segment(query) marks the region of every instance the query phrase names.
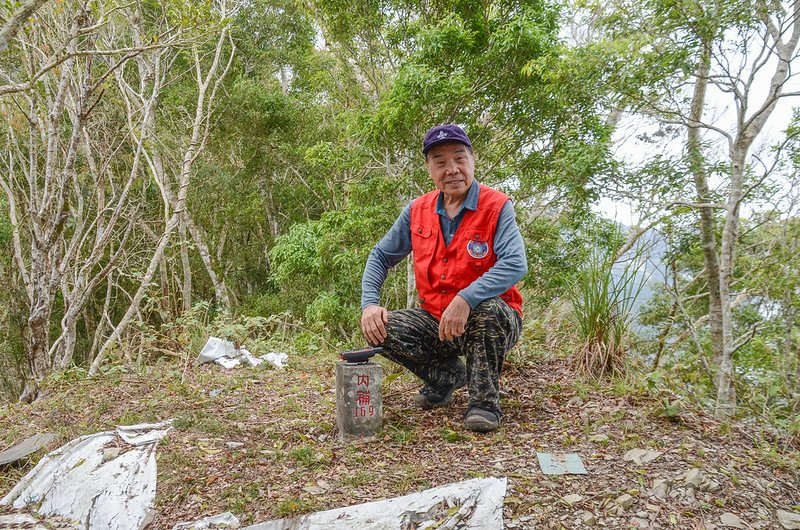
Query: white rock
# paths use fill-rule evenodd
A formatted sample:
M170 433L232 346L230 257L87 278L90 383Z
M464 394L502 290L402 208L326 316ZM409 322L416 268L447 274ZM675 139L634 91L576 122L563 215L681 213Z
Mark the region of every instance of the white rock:
M684 486L695 489L699 489L703 482L703 476L702 471L698 468L692 468L687 471L684 476Z
M727 512L720 515L720 522L724 527L733 528L744 529L745 526L739 517L732 513Z
M568 504L571 505L575 504L579 502L583 499L583 496L582 496L578 494L571 494L566 496L565 496L561 499Z
M800 530L800 513L781 510L777 510L776 513L778 521L785 530Z
M581 515L581 520L585 525L590 526L595 526L598 522L597 518L593 513L588 511L584 511Z
M668 497L670 490L670 484L668 480L660 478L655 480L652 487L650 495L661 499L665 499Z
M239 442L230 441L225 443L226 446L231 449L237 449L242 447L246 444Z
M653 461L660 457L663 453L662 452L646 449L636 448L630 450L623 456L623 460L632 462L637 465L643 465Z
M609 439L608 435L602 434L597 434L590 436L588 439L590 442L601 443L607 442Z
M615 502L624 509L630 508L636 501L631 495L627 494L623 494L616 499Z

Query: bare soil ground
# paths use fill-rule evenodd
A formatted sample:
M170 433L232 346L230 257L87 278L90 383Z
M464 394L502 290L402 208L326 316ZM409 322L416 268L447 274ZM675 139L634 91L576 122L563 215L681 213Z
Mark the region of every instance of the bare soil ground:
M54 431L59 437L50 450L80 435L111 429L117 425L175 419L174 428L159 447L155 528L170 528L175 524L230 510L245 524L397 496L474 477L509 477L504 513L507 528L720 528L739 522L742 528L781 528L776 511L800 512L800 454L795 446L764 441L752 428L720 423L701 412L683 409L673 418L664 417L660 401L635 385L602 385L582 383L557 357L507 365L502 379L504 416L500 430L486 435L470 433L460 424L467 397L462 388L449 408L423 412L413 407L412 398L420 386L408 374L392 379L384 388L384 428L380 439L349 444L337 441L335 419L334 359L327 357L294 357L286 369L241 368L229 371L214 365L194 367L166 361L134 373L117 368L99 379L67 378L51 383L50 395L30 406L0 406L0 451L36 432ZM538 465L536 452L579 453L588 475L544 476ZM42 452L25 461L0 470L0 496L5 495L41 456ZM662 453L652 461L641 465L622 459L629 450L639 448Z

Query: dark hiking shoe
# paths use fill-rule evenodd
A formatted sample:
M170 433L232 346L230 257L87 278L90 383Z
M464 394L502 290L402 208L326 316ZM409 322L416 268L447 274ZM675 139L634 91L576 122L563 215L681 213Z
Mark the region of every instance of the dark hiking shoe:
M436 390L426 384L413 399L414 403L422 409L425 410L429 410L434 408L446 406L452 402L454 398L453 394L456 388L457 387L451 387L448 391Z
M434 408L446 406L453 401L453 395L454 391L467 385L467 379L464 377L456 382L452 387L433 388L431 385L425 384L418 394L413 397L414 403L424 410L429 410Z
M464 420L464 425L468 430L485 433L497 429L499 426L499 416L493 412L476 407L471 407L465 415Z

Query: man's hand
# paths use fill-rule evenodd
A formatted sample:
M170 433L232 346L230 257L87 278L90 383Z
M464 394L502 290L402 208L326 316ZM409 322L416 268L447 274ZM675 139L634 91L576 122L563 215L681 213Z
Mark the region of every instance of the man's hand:
M455 297L444 311L440 320L439 331L439 339L443 341L446 340L451 340L464 334L466 324L471 308L464 298L456 294Z
M388 312L386 308L376 305L369 305L363 309L362 313L361 324L362 333L367 340L369 344L375 346L383 343L387 336L387 332L385 326L388 322Z

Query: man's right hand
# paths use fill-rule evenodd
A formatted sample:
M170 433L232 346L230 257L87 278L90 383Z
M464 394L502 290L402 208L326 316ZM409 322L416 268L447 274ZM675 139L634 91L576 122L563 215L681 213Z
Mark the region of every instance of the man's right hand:
M376 305L369 305L363 309L362 313L361 324L362 333L367 340L369 344L375 346L383 343L387 336L386 325L388 322L388 312L386 308Z

